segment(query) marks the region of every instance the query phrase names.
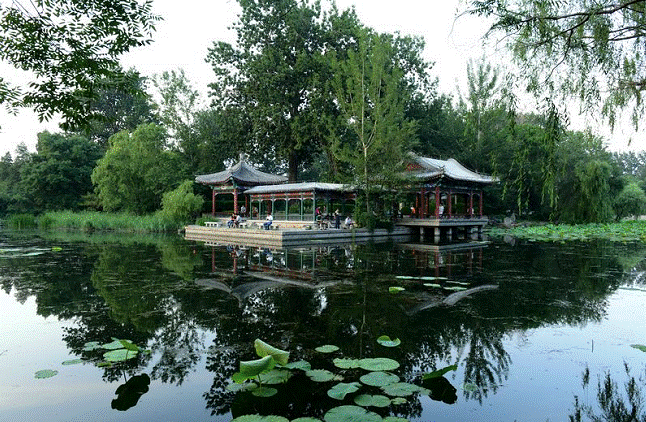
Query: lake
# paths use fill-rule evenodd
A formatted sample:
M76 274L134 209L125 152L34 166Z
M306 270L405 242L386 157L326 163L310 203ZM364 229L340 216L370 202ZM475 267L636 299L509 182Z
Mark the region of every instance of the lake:
M172 236L88 235L0 231L0 421L228 421L246 414L279 415L289 420L452 421L542 421L589 420L589 414L600 415L614 403L620 413L622 404L631 410L624 386L634 376L638 395L644 386L646 338L646 245L635 243L538 243L510 239L438 246L411 243L320 246L278 250L203 245ZM288 352L294 367L260 375L261 383L233 384L230 378L241 369L240 362L260 359L253 345L256 339ZM360 419L333 419L354 409L367 409ZM367 381L368 376L398 378L381 384ZM598 390L608 399L600 404Z

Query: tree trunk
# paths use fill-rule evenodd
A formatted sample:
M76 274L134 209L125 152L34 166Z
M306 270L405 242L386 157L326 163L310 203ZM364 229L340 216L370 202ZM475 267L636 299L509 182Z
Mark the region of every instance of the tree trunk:
M288 181L291 183L297 181L298 173L298 169L300 162L298 155L295 151L289 152L288 163Z

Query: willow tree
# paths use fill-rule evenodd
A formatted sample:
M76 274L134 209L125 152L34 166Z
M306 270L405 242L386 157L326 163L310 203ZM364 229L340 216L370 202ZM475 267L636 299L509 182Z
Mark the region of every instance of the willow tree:
M365 29L360 36L357 49L348 51L347 59L341 61L332 53L330 59L336 74L332 82L338 106L349 131L345 137L337 137L334 141L334 151L339 159L350 164L353 168L358 182L365 192L366 212L371 215L371 194L375 184L384 184L395 178L403 163L404 155L410 148L415 137L415 123L405 118L405 106L412 93L407 86L407 75L397 58L396 46L391 36L379 35Z

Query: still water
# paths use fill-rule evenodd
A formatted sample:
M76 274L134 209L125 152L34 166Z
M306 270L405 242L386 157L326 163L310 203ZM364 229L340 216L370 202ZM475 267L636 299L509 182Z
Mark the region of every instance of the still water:
M580 243L551 244L497 241L445 247L404 243L314 247L279 250L209 246L173 237L140 237L0 232L0 421L228 421L245 414L280 415L292 420L305 416L322 420L330 408L353 404L357 394L388 395L376 388L360 384L360 390L338 401L326 393L340 382L355 382L366 370L336 368L332 359L387 357L401 364L393 372L403 381L423 388L385 406L367 408L382 417L397 416L412 421L565 421L571 416L602 413L597 397L600 380L616 384L614 398L627 404L624 386L631 376L638 379L637 388L645 386L646 353L630 345L646 344L646 282L646 244ZM297 369L285 384L272 385L279 393L268 398L226 389L241 360L255 360L254 340L258 338L290 353L290 361L307 360L313 369L326 369L336 374L334 380L316 382ZM128 339L143 350L135 358L103 367L105 349L93 349L88 344L106 345L115 339ZM384 347L376 341L382 334L401 341L398 347ZM314 350L321 345L336 345L340 350L327 355ZM34 376L40 370L58 371L55 376L39 379ZM423 381L423 375L443 368L442 375Z

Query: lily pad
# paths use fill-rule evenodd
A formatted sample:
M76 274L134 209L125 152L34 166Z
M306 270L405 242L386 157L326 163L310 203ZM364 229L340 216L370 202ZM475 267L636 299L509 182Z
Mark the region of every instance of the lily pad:
M427 287L436 288L441 288L441 284L427 283L422 284Z
M293 420L290 422L321 422L321 420L319 419L314 418L310 417L302 417Z
M382 420L381 416L375 413L358 406L350 405L343 405L345 406L340 406L330 409L324 416L324 421L327 422L381 422Z
M396 361L392 359L388 358L364 358L359 361L359 367L366 370L371 371L390 371L399 368L400 364Z
M339 347L334 345L325 345L317 347L314 350L320 353L331 353L335 352L339 350Z
M58 371L49 369L43 369L45 370L40 370L35 372L35 378L38 379L43 379L50 378L58 374Z
M279 349L272 346L259 339L254 340L254 345L257 355L260 357L272 356L276 362L281 365L286 365L288 362L290 353L284 350Z
M443 288L446 290L451 291L463 291L468 289L466 287L458 286L448 286Z
M377 342L381 345L385 347L395 347L400 346L401 342L398 338L391 340L389 336L385 335L381 335L377 340Z
M394 405L399 405L407 403L408 401L406 398L402 397L393 397L395 398L391 399L391 403Z
M103 354L103 358L109 362L122 362L131 359L136 358L138 351L132 351L125 349L118 349L116 350L112 350Z
M257 397L271 397L277 394L278 390L274 388L270 387L266 387L262 386L252 390L251 394Z
M252 382L240 383L235 382L229 384L224 388L228 391L232 392L247 391L251 391L257 388L258 388L258 384Z
M104 344L100 346L101 348L109 350L115 350L124 348L124 346L121 342L121 341L117 339L112 339L114 340L110 343Z
M84 348L81 350L86 351L91 351L99 349L103 348L102 347L99 342L95 341L91 342L88 342L84 344Z
M50 249L54 252L58 252L62 251L62 247L55 246Z
M357 382L347 383L341 383L343 382L337 384L333 387L327 391L327 395L332 398L339 400L343 400L347 394L353 393L359 390L361 384Z
M390 396L406 397L411 395L422 390L420 386L408 383L401 382L387 385L382 387L382 391L386 394Z
M363 394L355 397L354 399L354 403L359 406L368 407L372 406L373 407L388 407L391 403L391 399L385 396L381 395L371 395Z
M249 378L254 377L264 372L266 372L274 368L276 362L272 356L269 355L262 358L250 361L240 361L240 370L239 374L245 377Z
M430 373L424 374L422 375L422 379L428 379L437 378L442 376L448 372L457 370L457 365L452 365L445 367Z
M398 417L392 416L387 416L389 417L385 417L382 422L409 422L409 420L405 418Z
M230 422L289 422L288 419L281 416L277 416L273 415L266 416L256 414L252 415L245 415L237 417Z
M139 352L140 350L140 348L129 340L119 340L119 341L122 345L122 347L126 349L131 351L135 351Z
M646 352L646 346L638 344L632 344L631 347L632 347L639 350L643 352Z
M112 362L108 362L102 361L104 362L99 362L95 365L98 367L113 367Z
M266 373L263 373L260 378L262 383L271 385L278 384L286 383L292 375L292 373L288 371L275 368Z
M62 365L70 365L79 364L83 362L85 362L81 359L72 359L74 360L69 360L62 362Z
M333 362L335 366L341 369L354 369L359 367L359 361L358 359L346 358L334 358Z
M405 288L396 286L392 286L390 287L389 288L389 293L394 294L396 294L400 292L405 290Z
M374 371L376 372L371 372L360 377L360 381L364 384L371 386L378 387L382 387L386 385L397 383L401 379L397 375L385 372L379 371Z
M288 364L283 366L283 368L292 370L297 369L307 371L311 369L311 364L308 362L304 360L300 360L301 361L292 362L288 363Z
M335 374L327 370L321 369L314 369L316 370L311 370L304 372L312 381L317 382L327 382L332 380L335 378Z

